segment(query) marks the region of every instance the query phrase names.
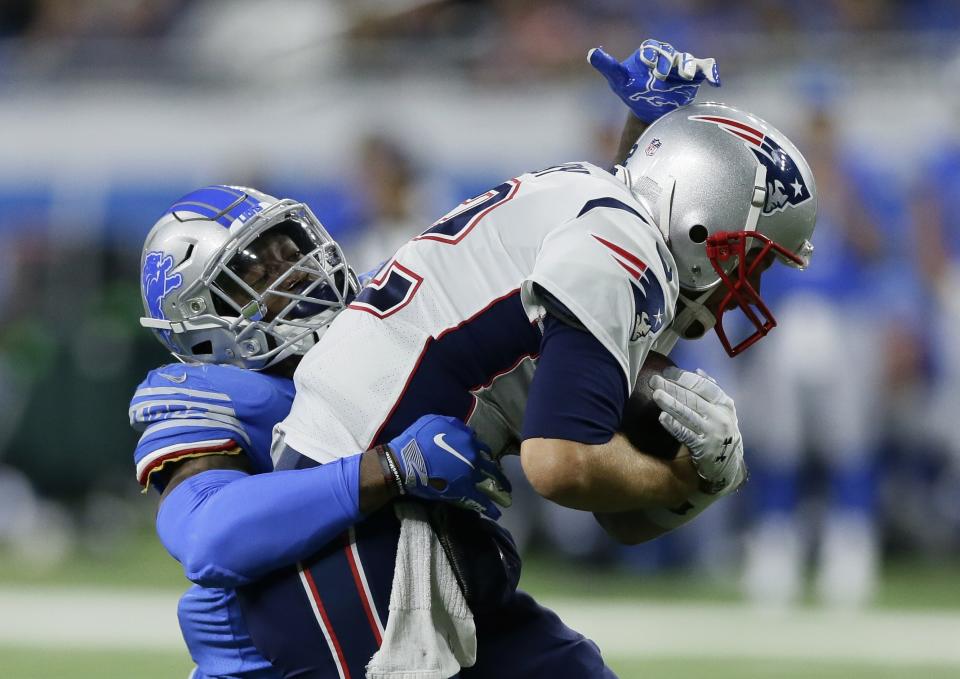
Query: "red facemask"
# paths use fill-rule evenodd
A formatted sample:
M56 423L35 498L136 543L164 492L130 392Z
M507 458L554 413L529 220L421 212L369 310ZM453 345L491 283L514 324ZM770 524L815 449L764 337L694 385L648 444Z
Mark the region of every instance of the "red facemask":
M706 249L707 255L726 292L720 304L715 329L723 347L730 357L738 355L768 334L777 325L776 320L751 282L751 276L765 261L769 253L773 252L799 266L803 266L803 259L766 236L756 232L741 231L737 232L719 232L707 238ZM733 347L723 326L723 316L731 302L735 302L753 326L755 331ZM752 237L762 244L755 257L747 262L748 241ZM732 274L727 274L722 265L732 258L736 258Z

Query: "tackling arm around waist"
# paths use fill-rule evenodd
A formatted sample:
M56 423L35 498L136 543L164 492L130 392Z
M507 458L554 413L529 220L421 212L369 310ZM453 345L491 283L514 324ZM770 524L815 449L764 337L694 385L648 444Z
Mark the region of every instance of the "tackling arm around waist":
M241 456L213 456L184 461L174 470L162 497L157 519L157 531L167 550L183 565L186 577L204 586L235 587L251 582L269 572L294 563L315 552L350 526L391 499L397 491L384 480L376 451L367 451L312 468L251 475L244 468Z

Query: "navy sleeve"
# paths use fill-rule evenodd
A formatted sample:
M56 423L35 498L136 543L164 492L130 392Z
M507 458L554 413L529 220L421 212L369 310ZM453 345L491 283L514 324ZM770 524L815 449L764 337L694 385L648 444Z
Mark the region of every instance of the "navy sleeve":
M623 371L614 357L591 333L560 320L551 312L544 317L544 330L539 361L531 386L524 419L522 438L549 438L569 440L590 444L602 444L610 440L619 427L628 394L628 388Z

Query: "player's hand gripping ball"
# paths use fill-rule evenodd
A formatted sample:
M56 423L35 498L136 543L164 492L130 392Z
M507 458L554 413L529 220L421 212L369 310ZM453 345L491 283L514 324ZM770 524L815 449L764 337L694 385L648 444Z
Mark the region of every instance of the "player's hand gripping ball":
M588 53L588 62L606 78L612 90L642 122L651 123L673 110L692 103L701 84L705 81L715 87L721 86L719 72L715 59L699 59L687 52L679 52L669 43L649 39L644 41L635 53L621 62L599 47L591 49Z
M506 507L511 505L511 485L497 463L491 459L489 448L479 440L472 429L456 418L436 415L427 415L420 418L387 445L395 468L394 474L401 488L401 493L424 499L448 501L477 511L493 519L499 518L501 513L494 503Z
M662 374L651 377L649 383L654 390L653 399L662 410L658 420L675 438L689 449L694 465L710 493L725 494L738 488L746 477L742 441L734 402L711 377L699 369L694 373L676 368L666 368Z
M662 425L659 420L662 411L653 399L653 389L649 385L651 378L656 375L662 375L664 370L675 366L672 360L666 356L655 352L649 352L641 369L633 392L625 405L620 430L634 448L644 453L661 459L670 460L675 458L682 445Z

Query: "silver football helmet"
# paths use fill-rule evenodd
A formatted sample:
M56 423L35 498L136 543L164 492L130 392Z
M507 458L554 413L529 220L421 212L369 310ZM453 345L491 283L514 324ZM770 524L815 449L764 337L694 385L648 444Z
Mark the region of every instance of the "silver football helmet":
M783 134L759 118L723 104L705 103L680 108L655 121L640 137L623 166L616 169L641 203L653 214L676 262L683 306L673 324L680 337L698 337L714 326L725 349L732 357L756 342L776 325L776 321L749 279L772 251L784 263L803 270L810 262L817 205L816 189L811 169L799 151ZM723 311L735 303L754 327L753 333L733 346L722 324ZM727 291L718 319L702 305L720 285Z
M141 264L141 286L145 315L141 320L180 361L226 363L256 370L271 367L291 355L305 353L359 290L356 275L346 263L341 250L306 204L289 199L279 199L249 188L222 185L204 187L177 200L150 230L143 248Z

